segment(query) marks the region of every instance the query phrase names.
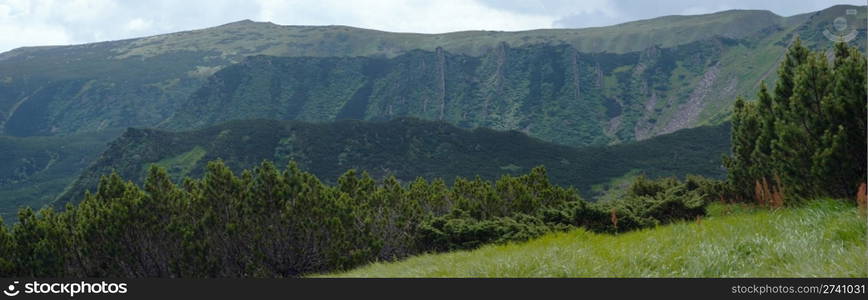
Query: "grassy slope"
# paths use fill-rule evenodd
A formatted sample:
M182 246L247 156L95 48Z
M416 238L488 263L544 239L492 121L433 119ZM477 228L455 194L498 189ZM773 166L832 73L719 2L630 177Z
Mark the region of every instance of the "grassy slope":
M787 20L768 11L754 10L730 10L710 14L683 16L668 16L603 27L576 29L546 29L510 32L498 31L464 31L439 34L397 33L342 26L283 26L269 23L242 21L211 28L156 36L139 39L112 49L121 58L139 56L147 57L180 50L190 51L217 50L224 56L239 54L258 54L288 56L361 56L378 55L393 56L412 49L424 49L432 51L438 47L463 54L478 55L502 42L517 45L557 42L570 44L584 52L605 52L623 53L642 50L653 45L670 47L705 39L711 36L724 36L734 38L746 37Z
M395 263L377 263L345 273L329 275L340 277L816 277L868 277L868 258L866 246L866 223L853 206L832 200L817 200L799 208L790 208L773 211L744 209L736 206L713 205L709 210L711 216L698 222L681 223L617 235L597 234L582 230L548 235L527 243L484 247L478 250L419 256Z

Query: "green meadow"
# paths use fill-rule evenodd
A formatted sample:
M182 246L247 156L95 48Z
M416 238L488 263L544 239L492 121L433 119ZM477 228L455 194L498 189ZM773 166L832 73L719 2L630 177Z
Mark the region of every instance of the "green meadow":
M525 243L486 246L475 250L423 255L392 263L375 263L347 272L318 276L327 277L864 277L868 276L868 249L866 245L866 219L860 216L855 206L833 200L815 200L797 208L759 209L737 204L713 204L708 208L709 214L706 218L618 234L599 234L580 229L568 232L550 234Z

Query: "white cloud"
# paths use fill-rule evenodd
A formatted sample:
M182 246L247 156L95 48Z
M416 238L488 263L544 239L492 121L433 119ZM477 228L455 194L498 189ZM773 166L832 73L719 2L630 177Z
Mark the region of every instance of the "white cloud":
M50 3L46 5L24 1L9 0L0 2L0 52L21 45L44 45L69 44L72 40L64 27L35 21L30 17L42 18L47 15L47 11L51 10Z
M542 28L548 28L556 18L552 16L527 14L493 8L475 1L465 0L411 1L390 0L372 1L356 1L324 0L312 2L298 1L258 0L261 10L255 19L282 24L305 25L345 25L389 31L435 33L465 30L522 30Z
M129 31L141 31L146 30L151 28L153 24L153 21L140 18L136 18L131 20L125 25L125 28Z
M704 14L733 9L752 9L769 10L779 15L786 16L810 12L827 8L837 4L865 5L865 0L802 0L798 1L786 0L765 0L761 1L749 0L704 1L686 0L657 0L653 1L639 0L606 0L596 4L604 8L597 12L575 12L561 18L555 22L555 27L580 27L614 25L619 23L668 15L687 15ZM537 1L558 3L564 0L535 0Z
M61 16L64 21L72 23L85 23L100 22L103 18L110 17L112 13L119 9L118 4L111 0L74 0L72 1L35 1L38 3L43 3L51 6L56 7Z
M48 26L20 26L12 24L0 24L0 53L4 50L9 50L3 48L12 48L18 45L62 45L71 43L72 40L63 28Z

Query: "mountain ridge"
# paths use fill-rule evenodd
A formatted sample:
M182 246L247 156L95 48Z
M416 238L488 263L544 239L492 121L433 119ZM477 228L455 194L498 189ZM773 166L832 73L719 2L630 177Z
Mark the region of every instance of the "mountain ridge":
M612 26L581 29L552 29L515 32L488 32L482 31L433 34L393 33L340 26L285 26L251 22L236 22L217 27L139 38L70 46L21 48L0 54L0 134L17 136L48 135L102 130L107 128L148 127L164 121L216 71L242 61L244 57L256 55L287 56L395 57L413 49L435 51L438 47L451 53L479 56L505 43L512 47L540 44L558 45L569 44L584 54L641 52L655 45L666 49L693 42L722 37L733 38L743 42L745 46L726 50L724 56L730 63L721 65L721 72L755 80L758 76L743 73L761 73L774 69L778 57L794 34L802 35L806 44L820 47L831 44L820 32L830 26L832 19L845 9L856 8L860 10L857 20L864 20L864 7L834 6L811 14L783 17L760 11L729 11L699 16L682 16L678 26L672 25L665 17ZM701 109L699 120L685 126L697 126L715 118L725 118L727 102ZM736 90L737 95L751 96L756 88L743 87ZM858 33L865 33L864 22L856 22ZM865 35L859 34L855 42L861 45ZM711 88L716 93L726 90L724 86Z
M777 19L785 19L790 17L780 16L768 10L742 9L730 9L711 13L691 15L667 15L653 18L643 19L603 26L558 28L547 28L520 30L463 30L438 33L422 33L373 29L340 24L328 25L293 25L279 24L268 21L255 21L251 19L243 19L211 27L158 34L146 36L77 44L29 46L14 48L4 52L0 52L0 61L4 54L18 54L9 52L22 52L30 50L43 49L59 47L73 47L104 43L110 43L160 37L211 30L219 28L229 28L243 26L274 26L292 29L316 29L320 28L333 29L346 29L364 31L370 31L388 34L404 34L426 36L440 36L457 35L471 33L506 33L511 34L579 31L591 31L603 28L636 26L640 27L651 22L676 19L678 21L697 18L719 17L734 14L756 14L762 17L773 17Z
M432 120L444 120L462 127L488 127L500 130L519 130L547 141L576 146L607 144L641 139L687 127L698 118L697 114L682 117L678 112L684 104L678 100L698 88L708 89L717 83L718 67L711 68L712 72L702 71L719 60L723 47L738 42L721 38L705 42L697 42L673 48L652 47L640 53L612 54L585 54L567 45L537 45L514 47L504 44L480 57L451 53L439 48L435 51L413 50L392 58L350 57L287 57L253 56L217 72L159 127L177 130L197 128L231 120L264 118L285 120L330 121L344 118L374 120L408 116ZM704 102L725 101L736 96L730 91L723 94L708 92L689 96L696 107ZM671 119L657 116L672 113Z
M409 182L418 177L429 179L441 178L450 183L455 177L495 179L504 174L521 174L538 165L545 165L553 183L575 187L588 197L618 177L637 175L637 171L653 177L693 174L715 177L722 177L721 156L729 151L729 140L717 138L729 134L729 124L685 130L644 141L616 145L575 148L542 141L517 131L499 131L485 128L463 129L442 121L430 121L412 118L400 118L386 121L369 121L347 120L325 123L265 120L239 120L191 131L175 132L152 129L129 129L119 138L54 202L59 205L77 201L85 191L95 189L101 175L117 172L123 177L141 183L149 165L156 164L167 169L174 180L201 175L208 161L221 159L232 169L237 171L255 166L264 160L274 161L280 167L292 161L326 182L332 182L349 169L366 171L376 178L396 176L399 181Z

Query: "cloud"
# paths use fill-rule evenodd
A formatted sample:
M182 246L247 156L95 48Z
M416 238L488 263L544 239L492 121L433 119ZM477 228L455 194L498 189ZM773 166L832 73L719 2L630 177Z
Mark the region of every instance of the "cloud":
M0 47L13 48L8 45L62 45L72 43L72 40L63 28L48 26L23 26L11 24L0 24ZM0 48L1 53L4 49Z
M118 0L0 0L0 52L27 46L88 43L101 41L122 39L210 27L254 16L260 7L241 0L197 0L185 1L163 0L136 1Z
M384 0L376 1L345 1L341 0L297 1L259 0L260 12L256 19L282 24L305 25L344 25L390 31L429 33L438 33L465 30L523 30L550 27L556 17L544 15L536 15L498 9L474 1L462 0L415 1Z
M798 1L786 0L765 0L761 1L749 0L706 1L684 0L659 0L653 1L631 0L607 0L606 4L607 10L602 13L597 13L584 11L571 13L562 16L553 23L554 27L570 27L577 28L595 26L604 26L668 15L687 15L704 14L733 9L748 9L769 10L779 15L788 16L820 10L839 4L865 5L865 0L838 0L833 2L826 0L802 0Z
M64 27L36 22L28 22L28 16L39 15L44 13L43 7L29 5L24 1L7 1L0 3L0 51L7 50L9 45L24 44L38 45L55 44L66 44L72 41Z
M140 18L136 18L134 19L129 21L125 26L125 28L129 31L141 31L146 30L151 28L153 24L153 21Z

